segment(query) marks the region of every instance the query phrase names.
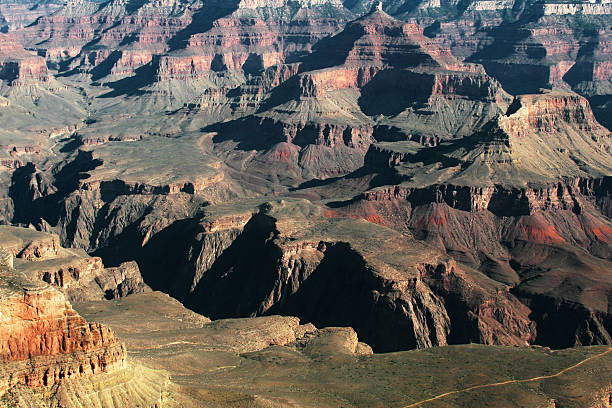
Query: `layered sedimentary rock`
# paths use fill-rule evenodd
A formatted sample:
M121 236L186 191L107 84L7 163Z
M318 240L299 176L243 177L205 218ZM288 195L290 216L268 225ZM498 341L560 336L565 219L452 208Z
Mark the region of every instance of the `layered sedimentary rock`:
M17 30L25 27L37 20L39 17L49 15L61 7L61 4L52 2L42 3L16 2L7 1L0 4L0 27L4 32Z
M8 268L3 268L1 280L2 289L1 312L2 324L0 328L2 341L0 345L1 375L0 392L4 394L12 387L21 384L31 387L51 386L65 379L90 376L102 372L109 372L123 367L126 356L125 347L117 339L112 331L106 327L96 323L88 323L75 312L62 293L46 284L28 279L22 273Z
M519 186L554 183L564 178L596 178L608 176L610 172L611 133L596 121L586 99L574 94L553 91L535 95L526 95L516 98L506 113L491 121L478 132L463 139L424 149L412 142L382 143L372 148L367 156L369 168L379 170L384 167L391 168L399 178L410 179L413 185L428 185L433 173L438 174L441 180L451 183L480 186L498 183L510 186ZM423 166L414 167L411 163L418 159L424 159ZM421 172L425 166L431 169L429 175ZM430 166L438 161L441 165Z
M528 190L508 190L500 186L488 189L446 185L419 189L388 188L366 194L364 200L339 211L390 227L439 247L457 259L479 269L490 277L515 289L514 293L540 299L527 302L535 313L547 313L550 318L559 318L564 314L563 307L577 310L562 324L558 322L558 338L547 337L551 345L569 345L592 341L608 343L607 306L606 297L610 250L610 223L595 206L597 198L589 193L583 195L579 186L583 181L576 180L572 186L555 185L548 189ZM559 279L581 281L571 292L554 283ZM568 266L573 261L584 266L577 270ZM598 197L606 197L610 193L600 192ZM598 180L596 184L609 184L604 180ZM590 325L592 332L584 334ZM589 276L588 281L582 281L582 277Z
M610 91L610 30L605 22L609 17L611 12L609 4L593 3L570 4L546 3L532 6L513 20L507 21L487 33L489 40L482 39L479 44L489 44L479 50L474 49L471 59L483 63L488 73L499 79L505 89L513 93L524 93L533 92L541 87L560 86L569 86L586 96L609 95Z
M309 2L310 1L288 2L250 2L240 1L233 4L220 5L217 14L211 13L194 16L194 25L201 20L210 25L206 31L194 28L190 35L173 39L171 45L183 50L160 57L158 73L160 79L179 79L192 78L215 71L239 71L248 74L256 74L272 66L294 61L311 50L312 45L322 38L337 31L353 15L342 7L341 2L333 1Z
M45 59L27 51L18 43L10 39L4 34L0 34L0 78L12 85L24 85L48 81L48 73Z
M407 241L385 229L368 223L338 218L307 202L289 200L266 204L258 208L247 202L241 213L228 206L213 207L200 223L178 226L166 237L174 242L170 252L178 255L168 258L155 256L164 244L158 240L147 243L141 261L153 286L166 288L191 307L213 317L234 317L281 313L298 316L319 326L345 325L354 327L361 338L378 350L393 350L428 347L456 342L473 341L491 344L526 344L536 339L535 327L528 317L530 311L498 284L412 241ZM385 241L385 254L377 253L370 243ZM178 273L172 276L163 273L171 263ZM438 284L440 273L450 277L447 284ZM392 333L382 327L395 327ZM503 314L508 321L498 320Z
M553 92L519 97L504 115L472 137L425 148L414 142L389 142L373 145L366 156L365 172L377 172L383 186L366 192L351 200L333 203L334 212L384 225L439 248L457 260L478 269L493 279L501 283L531 309L531 317L538 326L536 342L558 347L585 344L610 342L609 311L606 299L609 284L611 229L609 217L610 132L596 122L585 99L574 95ZM437 283L433 286L445 291L451 280L442 276L444 284ZM571 291L562 282L576 282ZM571 267L575 261L581 268Z
M71 68L90 70L98 78L135 73L138 68L151 62L160 80L193 78L214 71L226 69L252 72L279 63L308 51L315 41L337 30L351 13L336 1L257 4L243 1L227 2L213 2L205 5L197 1L187 4L171 1L133 5L122 1L110 2L99 8L87 1L74 1L54 14L42 17L23 31L26 44L33 37L46 40L37 44L36 48L43 50L49 60L58 63L67 62ZM286 44L282 49L275 48L274 43Z
M233 148L232 156L239 166L251 168L263 177L277 179L281 176L299 178L327 178L354 170L362 165L364 153L376 138L389 138L383 132L375 133L374 118L378 117L377 124L398 127L398 138L424 140L450 138L472 132L496 114L505 109L510 99L495 80L487 76L480 67L459 62L449 51L422 35L418 26L398 21L379 9L375 9L365 16L349 23L342 31L319 42L311 54L305 57L298 67L298 73L276 86L261 103L260 113L205 128L219 134L213 138L217 153L224 157L228 148ZM263 161L278 162L272 172L259 164ZM247 152L252 149L258 150L256 161ZM243 130L254 127L259 130L254 134ZM382 92L386 98L379 99Z
M151 53L164 51L165 42L188 24L192 12L186 10L186 5L173 2L140 4L136 6L123 1L112 1L99 8L96 3L78 0L69 2L61 9L50 15L39 18L35 23L21 31L26 44L33 39L39 39L30 45L43 51L50 61L57 63L76 57L75 61L77 65L96 66L106 61L111 63L113 55L111 51L105 52L101 47L117 48L120 44L126 45L125 55L146 52ZM141 65L143 61L137 58L132 60L132 70ZM92 41L99 47L92 47L81 53L83 47Z
M71 300L104 298L111 299L125 296L147 290L147 286L143 281L137 264L133 262L127 262L113 268L105 268L100 258L96 257L90 257L82 251L66 249L60 246L58 236L16 227L1 226L0 231L3 248L15 257L14 265L16 272L25 274L30 280L43 281L61 290Z
M7 42L7 53L35 59L38 68L24 66L22 79L43 86L3 88L2 113L7 112L3 148L3 220L57 233L62 244L96 253L117 268L104 268L100 259L56 248L55 255L33 247L23 255L36 260L38 277L64 289L71 299L122 297L141 288L134 258L151 282L214 317L273 313L296 314L324 325L352 324L381 351L475 341L491 344L542 344L557 346L610 342L605 280L610 256L610 133L596 122L586 99L563 90L514 97L507 93L533 92L544 86L571 86L602 108L607 105L593 97L607 95L608 37L604 4L578 6L489 1L384 2L385 13L368 1L181 2L70 1L57 12L9 35L44 58ZM328 200L313 222L295 219L320 229L307 238L296 233L287 218L257 205L218 218L212 205L260 194ZM342 231L344 227L362 238L382 228L376 223L400 231L391 238L398 252L410 248L433 252L432 259L380 256ZM32 120L45 123L34 141L21 142ZM320 297L333 313L327 318L304 299ZM235 297L246 281L256 289L232 304L219 294ZM374 323L401 328L396 337L382 338ZM350 311L332 302L335 294L354 307ZM578 276L556 258L581 265ZM43 58L57 79L44 80ZM244 251L262 262L237 261ZM178 271L173 280L161 276L164 270ZM577 282L575 292L566 290L565 281ZM261 277L253 272L252 264L261 264ZM556 323L565 312L570 317L563 325ZM18 259L16 268L34 268ZM316 286L334 288L321 295ZM60 118L70 118L71 123L54 124ZM31 121L14 120L16 112Z
M84 405L116 407L169 405L163 399L171 399L170 406L192 406L189 399L184 399L178 394L165 373L151 369L133 361L128 362L125 345L118 340L113 330L104 325L86 321L77 313L59 290L21 271L19 258L15 262L16 269L12 268L14 251L19 239L27 241L34 236L37 249L49 248L53 253L53 244L41 241L42 234L33 232L17 234L15 227L10 235L5 228L1 233L0 250L0 406L49 406L80 407ZM32 263L42 264L46 260L35 256Z

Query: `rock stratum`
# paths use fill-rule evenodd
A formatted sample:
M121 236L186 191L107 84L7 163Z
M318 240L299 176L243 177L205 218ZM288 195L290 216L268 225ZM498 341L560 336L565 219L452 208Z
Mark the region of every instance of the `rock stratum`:
M7 328L30 312L31 332L6 336L6 373L22 373L5 384L0 404L49 407L47 395L59 406L474 406L485 400L507 407L509 393L518 392L521 406L601 407L609 401L606 346L611 345L612 177L610 3L606 1L481 1L200 0L21 2L0 0L0 241L12 265L7 282ZM481 353L475 376L453 382L467 356ZM509 367L510 360L524 358L543 368ZM424 368L435 381L424 383L411 364ZM86 318L107 324L113 332L79 318L68 302ZM497 361L506 372L491 372L486 360ZM427 365L446 360L439 372ZM570 395L568 383L580 389Z
M2 321L0 355L2 362L2 385L0 393L5 394L11 389L23 385L30 387L53 387L65 379L83 378L102 373L106 373L121 369L125 365L126 353L125 346L119 341L112 330L100 324L87 322L73 310L71 305L60 291L41 281L30 279L22 272L12 268L12 251L15 247L3 240L3 252L5 259L2 268L2 292L1 315ZM48 242L34 241L20 251L19 255L34 262L53 255L55 239Z

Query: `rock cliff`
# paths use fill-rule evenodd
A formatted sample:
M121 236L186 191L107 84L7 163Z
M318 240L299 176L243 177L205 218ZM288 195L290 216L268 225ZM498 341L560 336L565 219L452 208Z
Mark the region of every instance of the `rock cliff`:
M278 313L298 316L319 326L345 325L354 327L361 338L377 350L396 350L428 347L466 341L477 341L489 344L526 344L535 339L535 328L528 317L530 311L499 285L425 248L405 251L419 244L406 242L399 236L368 223L344 219L327 218L322 209L304 202L290 200L266 204L258 209L247 202L242 212L235 213L229 206L212 207L200 223L175 230L175 243L169 251L177 256L163 259L154 255L162 251L162 242L151 241L144 248L147 258L140 261L152 286L169 288L172 294L196 310L213 317L236 317ZM368 243L368 236L385 241L388 250L383 254L377 253ZM164 270L172 262L178 274L172 276L165 274ZM444 289L436 272L451 277ZM498 320L501 315L507 316L513 323ZM473 322L469 329L462 329L468 321ZM396 327L392 332L381 327Z
M60 246L58 236L16 227L0 226L0 233L3 248L16 258L13 262L15 271L25 274L29 278L36 281L43 281L55 287L64 292L70 301L101 298L112 299L147 290L148 288L143 281L137 264L133 262L127 262L113 268L105 268L100 258L96 257L90 257L82 251L66 249Z
M5 81L11 85L26 85L49 81L49 76L45 59L37 55L24 50L21 44L12 40L6 34L0 34L0 79Z
M115 371L124 365L126 354L125 346L118 341L113 332L105 326L95 323L88 323L75 312L62 293L46 284L28 279L22 273L5 267L2 272L0 314L2 321L0 332L1 341L0 346L1 374L0 393L4 394L11 388L21 384L31 387L52 386L65 379L91 376L97 373Z
M605 3L574 4L495 1L429 1L416 4L388 0L373 8L373 1L111 1L102 3L72 0L28 25L0 36L5 64L1 89L1 220L58 234L15 244L15 269L60 288L72 300L116 298L145 289L134 260L148 282L213 317L291 313L321 325L351 325L379 351L460 343L569 345L610 343L606 294L610 255L610 132L601 125L609 95L609 14ZM381 334L380 326L401 328L392 334ZM311 200L310 204L295 204L295 197ZM319 299L324 308L313 306L309 299ZM244 205L244 197L262 196ZM387 244L390 252L376 250Z

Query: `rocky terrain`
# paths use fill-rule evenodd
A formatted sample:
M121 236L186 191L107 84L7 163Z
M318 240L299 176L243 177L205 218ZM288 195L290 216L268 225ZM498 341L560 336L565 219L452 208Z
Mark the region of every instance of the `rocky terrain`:
M527 404L544 404L560 400L567 406L598 406L609 397L608 348L594 347L553 352L543 348L476 346L435 347L427 351L373 354L371 346L361 341L351 327L331 327L319 329L311 323L301 324L299 318L278 316L211 320L186 308L164 293L147 291L112 300L80 299L72 306L58 289L37 279L33 269L45 269L44 261L55 257L62 248L57 245L57 237L22 228L3 229L1 291L2 340L0 406L74 407L165 406L173 407L220 406L338 406L370 406L374 405L417 406L432 398L453 406L463 406L481 393L470 389L489 388L485 398L503 403L509 391ZM583 381L578 387L594 391L578 395L567 392L568 384L575 384L578 377ZM220 232L231 225L220 220L217 225L207 224L209 232ZM268 216L279 217L284 209L275 205L266 209ZM491 372L491 358L508 370ZM410 375L416 365L424 372L419 376ZM18 264L30 262L32 266L26 273ZM456 369L465 372L457 383ZM81 315L90 320L102 321L105 325L85 321ZM399 273L395 272L396 285L401 286ZM390 382L388 367L393 367L394 375ZM508 364L517 359L525 363L518 365ZM598 375L583 376L587 370ZM309 204L293 203L307 209ZM538 382L538 387L525 385Z
M213 0L104 1L70 0L66 3L2 0L0 8L0 245L4 252L2 350L0 405L16 406L480 406L485 399L504 407L513 392L518 406L604 407L610 395L607 348L612 344L612 221L611 4L607 0L583 1ZM492 371L487 361L498 361L502 371ZM518 358L534 364L511 365Z
M578 348L552 352L548 349L539 348L472 345L450 346L383 354L373 354L368 346L360 342L353 329L337 327L318 329L312 324L301 325L297 318L273 316L239 319L224 319L207 322L166 295L151 291L104 303L76 304L77 310L88 318L102 321L115 329L126 343L130 357L138 361L144 361L153 368L167 370L173 382L190 402L197 401L196 406L235 407L299 406L303 407L440 406L462 407L487 401L498 406L510 406L509 401L517 401L524 406L550 406L558 403L570 407L604 407L609 397L609 349L605 347ZM557 376L529 382L532 377L552 375L585 359L592 358L577 367ZM477 390L453 393L454 390L483 386ZM490 387L486 385L497 382L506 384ZM445 392L452 395L435 398ZM529 380L516 383L511 380Z
M63 379L86 377L103 372L109 372L120 369L125 363L126 353L124 345L118 341L114 333L106 327L97 323L88 323L74 311L62 293L39 280L30 278L24 273L14 268L13 251L18 250L21 258L28 259L32 262L50 257L57 248L57 240L34 239L23 245L19 245L14 236L3 240L2 257L2 294L1 313L2 321L0 355L2 362L2 385L0 393L5 394L11 389L21 384L30 387L50 387L56 385Z
M18 227L0 226L0 236L3 248L16 258L11 264L16 272L23 274L33 281L43 281L61 290L70 301L86 299L113 299L148 290L147 286L143 281L138 266L135 262L126 262L117 267L105 268L100 258L87 255L84 251L80 250L61 248L58 236Z

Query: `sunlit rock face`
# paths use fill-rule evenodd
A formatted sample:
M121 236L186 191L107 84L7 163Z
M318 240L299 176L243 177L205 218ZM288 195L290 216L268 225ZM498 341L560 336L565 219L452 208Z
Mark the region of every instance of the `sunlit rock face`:
M7 267L0 274L0 318L1 322L0 335L0 359L2 363L0 386L0 393L4 393L10 388L20 384L32 387L51 386L58 383L62 380L90 376L119 369L125 364L126 352L124 345L119 342L112 330L100 324L87 322L74 311L61 292L44 283L27 279L22 273Z

